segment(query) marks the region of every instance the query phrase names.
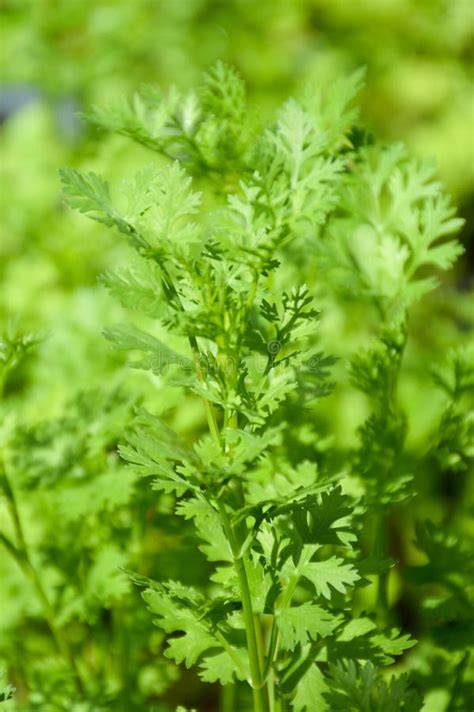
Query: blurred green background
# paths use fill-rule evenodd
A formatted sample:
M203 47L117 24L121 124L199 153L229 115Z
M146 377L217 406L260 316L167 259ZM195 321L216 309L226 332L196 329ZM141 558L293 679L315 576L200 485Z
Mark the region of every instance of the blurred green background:
M108 630L125 640L114 639L113 645L128 649L122 679L99 660L97 668L115 702L112 709L145 709L143 700L158 699L173 683L177 672L171 666L152 664L163 643L127 583L116 580L117 565L158 560L173 573L173 553L166 554L166 542L173 542L177 532L157 533L150 520L154 505L148 493L132 496L132 486L124 483L110 512L105 516L95 490L78 495L72 462L93 476L113 473L119 466L111 453L131 417L133 399L113 391L124 380L121 357L111 352L100 334L104 325L120 320L121 311L97 283L98 274L122 261L123 245L98 225L64 209L57 172L61 166L77 166L116 178L125 177L153 156L124 139L95 130L81 121L78 114L93 105L103 106L134 93L144 83L190 88L218 58L235 65L248 84L251 104L265 116L306 82L335 76L366 66L366 87L360 98L361 123L383 141L404 141L415 155L436 158L441 176L467 222L462 235L466 253L449 286L414 317L429 348L436 343L442 354L472 322L472 303L468 295L473 273L474 161L474 100L472 84L472 53L474 34L474 6L471 0L114 0L0 0L0 143L0 314L1 330L10 335L32 331L42 338L32 357L19 363L6 380L0 411L0 448L29 452L38 482L44 474L53 472L51 483L62 482L56 496L24 480L24 508L28 536L53 588L81 563L87 572L76 589L71 583L61 619L85 645L89 661L94 659L92 636L99 647L109 645ZM25 679L40 692L29 699L28 709L46 709L46 687L55 677L42 659L47 646L34 593L25 586L14 564L0 563L0 667L12 671L21 698ZM440 411L432 397L422 399L419 373L425 368L423 344L409 356L402 394L422 404L414 418L414 441ZM343 352L364 342L365 333L335 318L325 331L334 351ZM140 373L126 374L128 390L151 404L157 413L165 407ZM174 413L174 424L191 433L198 429L203 415L193 404ZM75 526L81 516L90 528L101 524L78 553L74 550ZM193 677L186 681L190 702L212 711L212 693L195 692ZM342 392L338 397L345 405L334 412L354 413L354 421L360 420L360 403L354 393ZM94 438L84 445L74 427L76 414L94 425ZM429 507L437 513L445 508L444 492L430 493ZM429 324L443 311L447 324L429 334ZM177 404L177 394L166 393L167 409ZM347 419L333 425L343 434L349 429ZM125 679L131 690L117 703ZM7 514L0 508L0 525L8 527ZM119 624L114 629L109 620L119 610ZM32 660L28 673L22 670L22 658ZM164 701L152 709L169 710ZM427 710L436 711L436 699Z
M467 251L454 277L462 293L472 282L474 253L472 236L474 211L474 95L472 89L472 52L474 32L474 9L470 0L282 0L112 0L1 0L1 130L0 320L20 320L23 329L44 330L51 335L41 348L47 363L44 388L50 412L56 400L64 401L64 377L73 374L77 386L101 379L100 363L107 371L111 357L104 345L97 353L96 335L116 308L97 285L97 274L119 262L123 246L96 226L63 209L57 170L63 166L79 166L114 178L125 177L153 156L120 137L98 132L80 119L79 112L129 97L145 83L154 83L165 89L175 84L184 89L194 85L203 71L219 58L236 66L248 84L251 103L261 115L271 115L272 109L308 81L324 81L365 65L367 85L360 98L361 122L382 141L404 141L415 155L436 159L440 174L466 222L461 238ZM454 300L457 321L469 318L469 301ZM93 363L87 349L96 349ZM76 347L64 347L76 338ZM58 378L50 376L57 367Z
M127 173L127 145L91 131L77 116L92 104L104 105L131 94L145 82L157 83L165 89L174 83L187 89L218 57L236 66L248 84L251 100L263 112L269 111L309 79L346 73L361 65L367 68L366 88L361 98L361 122L383 140L403 140L416 155L436 158L441 176L470 225L474 207L474 102L472 88L472 45L474 30L474 12L471 0L363 0L353 3L342 0L112 0L106 3L89 0L2 0L0 39L2 58L0 115L2 119L1 208L2 212L1 247L2 309L26 307L26 315L42 308L37 299L28 304L28 289L19 290L23 260L37 260L29 287L57 286L59 292L89 282L96 260L100 269L108 247L77 236L76 218L64 215L58 193L57 166L119 159ZM467 226L463 238L472 262L471 235Z

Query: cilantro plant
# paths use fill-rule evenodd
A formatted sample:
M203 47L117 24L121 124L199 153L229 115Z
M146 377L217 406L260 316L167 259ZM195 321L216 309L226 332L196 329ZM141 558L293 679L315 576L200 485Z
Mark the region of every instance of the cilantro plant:
M424 563L394 555L392 518L406 507L415 514L415 494L426 486L422 474L431 469L441 477L451 467L464 478L472 461L472 362L468 349L454 351L433 377L445 396L439 423L416 450L409 442L409 419L399 395L401 374L410 345L410 313L437 284L433 272L450 268L462 250L452 235L461 226L430 167L410 159L401 147L374 146L359 128L353 102L362 80L359 72L324 91L311 88L285 104L267 127L247 105L244 85L234 71L218 63L194 93L166 95L150 88L122 106L93 110L89 117L96 125L136 141L156 154L153 161L115 191L100 175L63 169L64 190L70 205L121 234L130 246L128 264L105 272L101 282L135 317L135 322L108 326L104 334L116 349L132 354L131 366L148 371L159 400L175 388L184 407L201 406L204 424L193 437L184 427L171 429L172 414L138 407L132 424L129 416L132 400L115 396L99 425L100 458L86 459L94 500L110 485L101 471L121 430L120 454L134 475L150 478L154 496L193 539L210 571L209 581L190 581L184 569L171 579L135 558L131 579L141 588L152 621L169 637L165 654L179 666L194 667L204 683L220 683L222 711L252 709L258 712L333 710L417 712L432 693L438 670L447 694L443 709L462 709L468 698L469 657L464 640L448 636L453 624L467 631L472 624L472 589L463 584L473 562L460 536L420 522L415 545L425 554ZM333 434L334 408L341 408L335 383L341 372L339 343L329 344L323 327L331 304L336 312L364 313L366 348L349 350L350 380L365 400L366 419L357 425L349 448ZM422 627L434 618L437 634L417 646L394 603L393 589L400 577L420 595ZM59 624L44 608L77 685L69 700L95 700L94 682L86 675L87 654L79 670ZM145 510L129 503L134 489L121 482L116 504L123 517L145 516ZM33 433L21 430L16 434L18 471L36 477L31 457L20 463ZM67 468L45 468L39 447L38 479L74 474ZM77 457L86 449L72 418L69 443ZM113 539L124 541L120 518L112 530ZM73 509L81 511L85 498L74 498ZM117 481L125 475L113 462ZM105 566L105 579L117 574ZM140 522L133 540L139 546Z

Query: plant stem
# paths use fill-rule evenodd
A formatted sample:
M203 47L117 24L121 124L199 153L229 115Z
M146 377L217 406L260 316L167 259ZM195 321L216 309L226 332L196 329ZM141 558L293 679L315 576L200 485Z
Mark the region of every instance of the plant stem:
M274 615L273 619L270 637L270 641L268 651L266 663L263 673L264 681L271 672L271 668L277 648L278 640L278 630L276 622L276 618Z
M376 612L377 618L382 625L386 625L388 612L388 591L389 571L383 571L378 576L377 583L376 606ZM383 513L377 513L375 523L374 552L378 558L385 559L387 555L387 534L385 518Z
M256 616L254 615L245 562L245 557L239 554L239 546L236 540L225 506L222 502L218 502L222 523L233 553L234 566L238 578L241 596L250 667L252 688L254 703L254 712L268 712L269 708L267 694L262 676L257 633L259 620L256 627Z
M234 567L236 571L240 588L250 667L252 688L254 703L254 712L269 712L268 694L262 676L262 669L265 663L264 659L263 642L259 618L254 615L245 562L245 555L240 554L240 547L237 541L223 502L217 502L224 529L233 553ZM205 399L206 414L210 432L217 445L221 448L221 438L212 403ZM202 381L206 380L202 369L199 346L195 335L189 335L188 339L194 356L198 378ZM236 415L232 419L234 427L238 424Z
M228 684L221 687L221 691L220 702L220 712L235 712L236 692L236 684Z
M44 616L56 648L58 652L68 665L72 671L77 691L82 698L84 694L84 685L69 646L60 629L55 622L55 614L38 572L33 564L26 541L15 495L4 469L2 467L1 478L14 527L17 540L17 546L4 535L0 533L0 540L15 559L35 589L43 610Z
M192 352L198 378L201 382L205 382L205 374L202 367L200 348L195 334L188 333L187 338ZM220 445L220 434L212 404L209 400L204 399L207 420L209 429L216 442ZM164 264L160 266L161 268L169 287L172 291L181 312L185 313L185 309L183 305L179 294L169 272Z
M270 712L276 712L278 703L278 701L275 697L275 675L273 667L273 663L277 652L279 635L275 614L273 617L267 656L263 672L263 678L266 682L268 691Z
M218 445L220 443L220 435L213 407L210 401L204 398L204 402L208 426L212 436ZM205 383L205 375L202 368L201 359L201 355L198 343L196 337L193 335L189 335L188 340L192 350L197 374L200 381Z
M403 342L397 341L398 358L389 372L389 379L382 410L382 416L387 428L390 429L390 420L398 414L397 391L403 355L406 343L406 332L403 333ZM382 560L386 560L389 552L389 523L390 509L379 509L375 515L373 550L375 557ZM386 625L389 617L388 595L389 571L385 570L378 575L376 600L375 606L377 619L381 625ZM382 468L381 474L385 485L396 475L398 460L402 454L396 451L388 468Z

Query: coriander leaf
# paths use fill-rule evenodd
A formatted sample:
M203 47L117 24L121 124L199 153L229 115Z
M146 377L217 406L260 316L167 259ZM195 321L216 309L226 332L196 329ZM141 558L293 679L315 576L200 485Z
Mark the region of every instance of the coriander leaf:
M282 644L286 650L294 650L297 645L306 645L310 640L314 641L321 637L331 634L339 624L339 620L332 614L315 604L308 602L299 606L287 608L280 612L276 612L276 621L281 637Z

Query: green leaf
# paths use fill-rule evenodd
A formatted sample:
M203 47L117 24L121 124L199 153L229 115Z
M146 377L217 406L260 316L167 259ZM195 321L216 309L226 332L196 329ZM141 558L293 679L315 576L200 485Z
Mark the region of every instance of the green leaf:
M135 422L135 429L128 435L127 445L119 446L119 453L123 459L129 463L134 471L143 476L154 476L153 487L168 492L175 492L180 495L189 490L195 491L199 490L199 484L194 475L195 470L191 465L195 459L193 453L183 445L176 434L157 418L142 409Z
M299 553L302 545L309 544L326 545L330 544L335 545L347 544L354 539L349 530L348 515L352 513L348 498L343 495L341 486L337 486L322 492L318 495L311 494L292 503L283 504L271 510L268 517L286 515L289 519L288 535L297 538L295 542L295 550Z
M162 291L161 273L157 266L147 262L143 262L132 268L105 272L100 277L101 282L118 301L126 308L143 313L154 318L163 316L166 299Z
M147 355L140 361L131 362L134 368L149 369L160 375L166 367L175 364L182 365L188 369L193 368L191 359L182 356L171 349L165 344L155 337L148 333L130 324L128 325L119 325L105 329L103 333L106 338L111 341L116 349L123 351L139 351Z
M70 206L85 214L92 219L110 227L114 227L127 236L132 244L138 248L146 247L146 241L139 235L134 226L113 204L108 183L99 176L92 172L85 175L74 169L61 169L60 174L64 192Z
M352 586L360 579L359 575L351 564L346 564L343 559L334 556L324 561L312 562L306 564L301 571L301 575L313 584L317 595L321 595L326 599L330 600L332 596L331 588L343 594L347 593L347 588Z
M346 624L337 639L340 641L350 641L357 637L362 636L369 632L374 630L377 627L375 622L369 618L365 617L358 618L354 618Z
M382 309L405 310L411 303L436 286L437 280L420 276L420 270L433 266L439 269L449 269L464 250L456 240L449 239L440 244L439 240L458 231L464 222L454 217L448 198L441 193L441 185L433 179L433 165L408 159L404 148L398 144L382 150L378 147L370 146L359 150L354 168L346 177L341 204L341 217L333 222L329 229L330 235L325 243L321 242L321 251L327 265L338 271L345 282L345 288L354 289L362 295L374 297Z
M194 498L179 503L176 508L177 514L182 515L186 520L192 519L195 525L198 535L205 543L199 547L210 561L226 562L231 563L233 559L231 548L223 530L219 514L206 500Z
M247 652L245 648L240 648L232 646L232 656L226 651L210 656L206 656L199 665L200 669L199 675L202 680L209 683L218 682L222 685L233 684L236 680L243 680L248 679L249 673L248 669L249 665ZM236 660L239 664L239 667L236 666Z
M294 650L297 645L305 645L312 640L313 641L331 634L339 624L338 618L320 606L309 602L299 606L287 608L280 612L276 611L276 620L283 647L287 650Z
M179 664L183 662L190 668L206 650L220 646L214 635L210 632L209 627L203 620L199 606L203 601L202 597L193 589L169 582L160 587L160 590L147 589L142 595L150 611L159 618L154 622L167 633L182 633L181 637L175 637L170 640L165 654Z
M381 650L386 657L385 662L388 663L393 662L394 657L400 655L406 650L416 645L417 641L411 638L410 634L400 634L400 629L393 629L385 633L379 633L371 637L371 642Z
M7 683L6 686L1 678L5 677L3 671L0 675L0 702L4 702L12 699L15 692L15 688Z
M311 712L315 709L323 711L327 709L324 695L328 688L323 675L319 668L315 665L311 665L297 684L296 693L291 702L294 712Z
M362 668L352 661L342 664L330 665L330 672L329 687L326 697L332 712L419 712L423 705L420 695L414 690L410 689L407 676L403 675L387 683L377 674L377 670L369 661Z
M443 390L453 400L459 399L465 395L474 395L474 348L465 347L467 348L453 349L449 352L445 364L432 368L432 377L437 386Z
M109 184L99 176L92 172L84 176L80 172L73 169L61 169L60 174L65 194L68 198L70 206L83 213L90 214L92 218L108 225L115 225L115 212L112 205Z

